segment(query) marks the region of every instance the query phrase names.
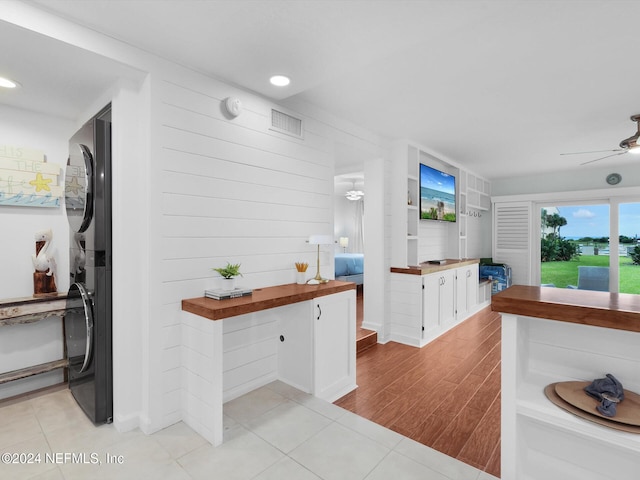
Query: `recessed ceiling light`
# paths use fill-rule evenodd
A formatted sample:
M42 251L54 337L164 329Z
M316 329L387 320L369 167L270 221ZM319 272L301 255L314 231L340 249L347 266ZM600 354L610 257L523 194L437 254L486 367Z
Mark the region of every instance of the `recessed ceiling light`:
M270 83L276 86L280 86L281 87L286 86L290 84L290 78L286 76L282 75L275 75L270 78Z
M0 87L12 89L12 88L16 88L19 84L16 82L7 78L1 77L0 78Z

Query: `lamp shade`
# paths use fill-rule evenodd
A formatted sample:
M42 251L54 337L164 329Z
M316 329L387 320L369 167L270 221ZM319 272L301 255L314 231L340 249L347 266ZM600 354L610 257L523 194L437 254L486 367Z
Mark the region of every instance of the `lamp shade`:
M309 245L310 244L319 245L326 245L333 244L334 242L333 237L330 235L311 235L308 240Z
M339 240L339 245L344 248L348 247L349 242L349 238L347 237L340 237Z

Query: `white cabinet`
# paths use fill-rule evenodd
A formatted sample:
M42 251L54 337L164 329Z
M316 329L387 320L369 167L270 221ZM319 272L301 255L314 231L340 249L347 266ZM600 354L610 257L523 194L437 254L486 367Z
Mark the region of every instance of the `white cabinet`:
M450 265L435 272L420 274L421 269L393 269L390 285L390 314L389 339L401 343L421 347L472 315L487 302L478 303L479 278L478 273L478 263L459 262L468 264L458 267Z
M423 285L424 289L423 296L423 338L427 338L435 332L444 328L456 320L455 309L456 282L455 278L456 270L452 269L423 276Z
M478 264L474 264L457 269L456 274L456 315L464 317L475 311L478 304L479 288L478 289L479 272L479 268Z
M544 388L551 383L565 381L590 381L612 372L623 384L625 389L640 392L640 378L638 374L640 366L640 333L502 313L502 433L501 468L502 478L534 480L558 479L569 480L637 480L640 466L640 435L608 428L575 416L551 403L544 394Z
M277 331L278 351L278 378L288 384L325 400L333 402L355 388L356 372L355 368L356 354L355 325L355 290L319 297L310 301L287 307L286 315L281 315L278 321Z
M314 395L325 400L332 402L355 388L356 343L355 338L355 292L351 291L317 298L313 301L314 307L314 343Z
M256 289L253 296L229 302L200 298L183 300L181 329L182 361L181 395L183 399L180 416L188 425L217 447L223 441L223 404L275 380L279 380L331 403L356 388L355 357L356 289L344 282L331 281L320 285L300 285L290 284Z
M281 307L276 329L278 348L277 352L278 360L277 370L279 378L288 384L302 391L309 393L313 393L313 359L311 353L313 349L313 325L310 320L313 314L312 308L313 302L302 302L302 303Z

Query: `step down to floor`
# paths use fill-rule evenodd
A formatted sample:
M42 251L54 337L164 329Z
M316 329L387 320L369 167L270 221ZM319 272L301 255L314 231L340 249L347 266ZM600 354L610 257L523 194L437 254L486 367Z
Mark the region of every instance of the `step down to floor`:
M369 330L364 329L360 329L357 340L357 347L356 352L359 356L361 353L377 343L377 332Z

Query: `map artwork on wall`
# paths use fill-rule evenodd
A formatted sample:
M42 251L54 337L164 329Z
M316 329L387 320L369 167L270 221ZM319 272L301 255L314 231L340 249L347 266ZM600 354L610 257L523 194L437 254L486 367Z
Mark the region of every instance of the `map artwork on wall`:
M0 145L0 206L4 205L36 207L59 207L61 198L63 194L63 187L58 184L58 178L60 171L60 165L45 162L45 157L42 151L27 148L4 145Z

